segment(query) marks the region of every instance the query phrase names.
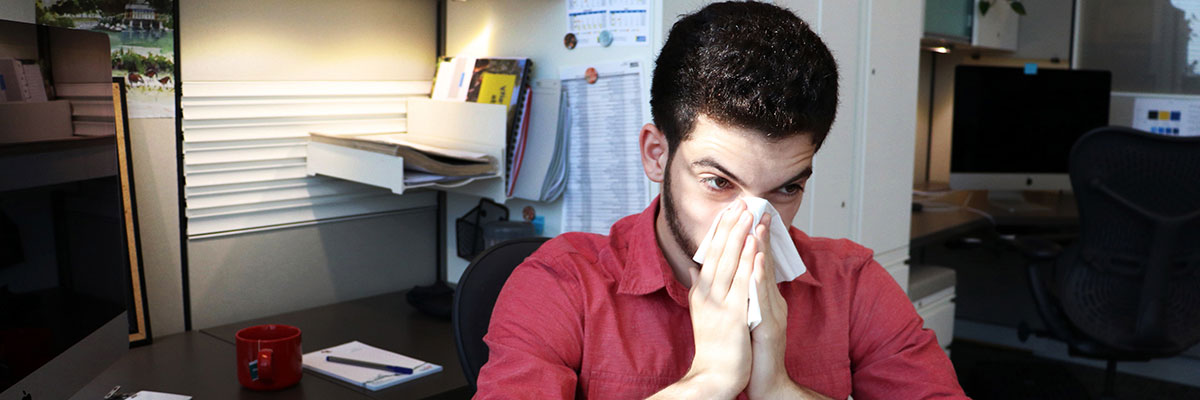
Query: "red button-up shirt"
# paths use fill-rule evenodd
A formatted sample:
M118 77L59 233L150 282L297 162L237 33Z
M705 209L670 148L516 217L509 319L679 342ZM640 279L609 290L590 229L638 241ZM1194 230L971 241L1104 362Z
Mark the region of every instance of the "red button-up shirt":
M657 198L643 213L625 217L612 226L609 236L568 232L549 241L514 270L498 298L484 342L489 346L489 360L479 373L477 399L645 398L684 377L695 352L686 289L675 277L657 242L654 227L658 206ZM897 283L872 257L872 251L850 241L810 237L794 228L789 231L809 272L792 281L777 284L788 305L786 371L796 383L834 398L884 399L965 398L950 362Z

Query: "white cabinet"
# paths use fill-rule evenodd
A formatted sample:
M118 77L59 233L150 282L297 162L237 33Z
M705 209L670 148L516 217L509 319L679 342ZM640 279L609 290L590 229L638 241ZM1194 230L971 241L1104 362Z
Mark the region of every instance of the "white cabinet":
M985 15L981 13L977 1L975 7L972 40L972 47L1000 50L1015 51L1018 46L1019 20L1021 16L1011 9L1008 0L996 0Z

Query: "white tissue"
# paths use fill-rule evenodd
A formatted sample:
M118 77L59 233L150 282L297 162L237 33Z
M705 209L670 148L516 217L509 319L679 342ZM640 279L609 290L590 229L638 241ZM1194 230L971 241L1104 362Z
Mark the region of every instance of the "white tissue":
M767 200L755 197L742 197L753 217L752 227L757 226L763 214L769 212L772 216L769 229L770 243L770 253L774 261L776 282L791 281L806 272L806 268L792 240L787 227L777 211ZM751 331L762 322L761 310L758 300L756 281L750 279L749 302L747 317L747 323ZM730 208L728 207L717 215L699 246L693 260L698 263L703 263L705 254L722 216Z

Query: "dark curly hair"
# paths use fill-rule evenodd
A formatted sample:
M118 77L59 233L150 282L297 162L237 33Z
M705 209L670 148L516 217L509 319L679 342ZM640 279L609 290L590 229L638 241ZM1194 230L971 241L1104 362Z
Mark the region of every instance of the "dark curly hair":
M656 61L651 90L651 109L654 122L667 138L671 155L692 131L697 116L704 115L718 123L756 131L770 140L805 134L811 135L813 145L819 150L835 118L838 99L838 74L836 62L826 46L807 24L790 11L774 5L756 2L724 2L710 5L675 22Z

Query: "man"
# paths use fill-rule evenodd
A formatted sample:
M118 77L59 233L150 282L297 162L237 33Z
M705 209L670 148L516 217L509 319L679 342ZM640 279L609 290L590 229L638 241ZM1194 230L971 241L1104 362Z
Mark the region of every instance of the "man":
M776 284L769 248L769 214L755 227L741 197L759 197L768 200L788 225L799 208L814 156L833 123L837 102L837 66L826 46L804 22L787 10L763 3L722 3L709 6L676 22L657 60L651 92L654 123L643 126L639 142L645 174L662 185L662 195L642 213L618 220L607 236L569 232L549 241L515 270L499 296L485 340L491 353L478 378L478 398L725 398L814 399L854 397L860 399L964 398L950 363L894 279L873 260L871 251L846 240L814 239L791 227L788 232L809 271L792 281ZM757 283L762 322L752 331L746 326L750 279ZM691 260L717 215L722 214L701 266Z

